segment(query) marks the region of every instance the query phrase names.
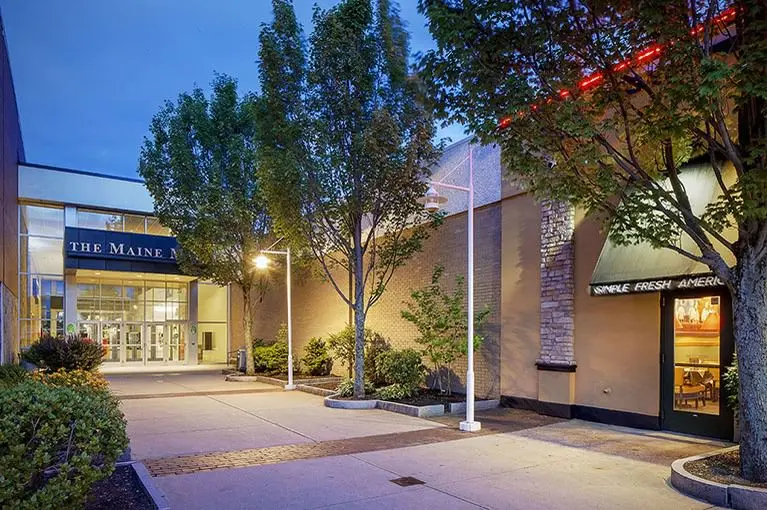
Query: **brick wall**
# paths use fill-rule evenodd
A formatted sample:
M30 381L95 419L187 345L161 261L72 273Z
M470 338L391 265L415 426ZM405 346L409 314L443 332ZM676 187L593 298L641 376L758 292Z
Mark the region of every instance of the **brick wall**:
M446 267L442 283L451 287L456 275L466 276L467 252L467 223L466 212L447 217L441 227L425 242L424 249L395 273L384 294L367 315L366 326L387 336L394 348L417 347L415 328L401 317L400 313L413 290L429 283L433 268L438 263ZM475 223L475 306L478 311L486 305L490 306L492 313L480 332L486 337L483 345L475 354L475 389L478 396L499 396L500 346L500 252L501 204L496 203L476 210ZM293 313L294 343L296 352L302 353L304 344L313 336L326 336L343 328L348 319L348 308L329 283L313 275L296 275L293 287ZM282 268L275 268L270 275L272 285L262 301L256 305L254 321L254 335L265 338L272 338L280 324L285 321L285 275ZM456 380L454 386L457 391L462 391L465 380L466 360L462 359L455 363ZM347 275L339 271L337 280L342 289L346 290L348 284ZM334 373L344 374L346 369L337 362L334 367ZM232 304L235 308L241 298L233 296ZM233 335L233 346L240 341Z
M12 362L19 350L17 313L18 279L18 162L24 160L24 152L19 123L18 113L2 19L0 18L0 83L0 117L2 123L0 138L0 227L2 234L0 238L0 278L2 287L2 297L0 339L2 345L0 362Z
M567 203L552 201L542 201L541 206L541 230L540 317L540 337L541 349L537 364L542 365L559 365L570 366L575 365L574 348L574 253L573 238L575 218L574 208Z

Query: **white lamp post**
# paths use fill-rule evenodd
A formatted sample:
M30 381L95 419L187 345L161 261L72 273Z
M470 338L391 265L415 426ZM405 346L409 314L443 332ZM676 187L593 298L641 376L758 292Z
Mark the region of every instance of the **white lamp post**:
M447 198L440 196L435 187L440 187L468 192L468 267L467 271L468 311L467 360L466 391L466 419L460 423L459 428L463 431L473 432L481 430L481 423L474 420L474 371L473 367L474 349L474 202L473 149L470 143L469 148L469 186L465 187L439 182L431 181L426 195L418 200L429 212L437 212L443 204L447 202Z
M264 270L268 268L270 260L266 255L269 254L286 256L287 311L288 360L288 383L284 386L285 390L294 390L295 386L293 382L293 368L292 345L292 300L291 277L291 256L290 247L285 250L273 250L271 249L261 250L260 254L255 258L254 262L257 269Z

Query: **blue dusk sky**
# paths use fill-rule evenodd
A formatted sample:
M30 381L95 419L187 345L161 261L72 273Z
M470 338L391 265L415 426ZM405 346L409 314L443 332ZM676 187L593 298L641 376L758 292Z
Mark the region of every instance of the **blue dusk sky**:
M215 72L229 74L237 79L241 90L258 90L257 59L259 26L271 19L271 2L267 0L75 0L0 0L16 93L27 160L31 162L136 178L138 154L151 118L166 99L173 99L197 85L207 88ZM426 19L417 12L415 0L400 1L402 15L411 33L411 49L413 53L429 49L434 44L425 26ZM293 0L306 35L310 32L313 5L328 8L338 0ZM440 130L439 135L456 141L464 137L462 127L452 126Z

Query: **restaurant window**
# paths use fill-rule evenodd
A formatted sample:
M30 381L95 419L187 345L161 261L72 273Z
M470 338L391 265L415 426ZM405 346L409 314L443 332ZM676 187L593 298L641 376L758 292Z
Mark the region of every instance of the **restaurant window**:
M674 299L674 410L715 415L719 415L721 378L720 353L721 305L719 296L707 296L696 298Z

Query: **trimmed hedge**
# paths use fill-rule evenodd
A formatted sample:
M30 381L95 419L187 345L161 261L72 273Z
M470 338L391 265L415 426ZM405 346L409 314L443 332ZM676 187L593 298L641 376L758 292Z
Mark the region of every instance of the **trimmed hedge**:
M117 400L106 391L95 391L88 387L53 386L34 381L27 381L0 392L0 508L32 509L49 508L82 508L93 483L111 475L118 457L128 445L124 418L119 409Z

